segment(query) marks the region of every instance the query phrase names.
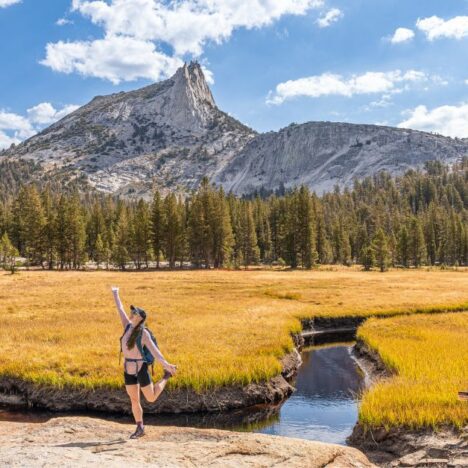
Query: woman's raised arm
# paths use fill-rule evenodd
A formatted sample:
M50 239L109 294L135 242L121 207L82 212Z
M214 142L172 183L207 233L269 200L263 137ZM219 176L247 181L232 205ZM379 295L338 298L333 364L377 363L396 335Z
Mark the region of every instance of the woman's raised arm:
M142 338L142 342L150 351L153 356L162 364L163 368L167 370L173 374L176 372L176 366L166 361L166 360L160 351L158 347L156 347L150 336L149 332L145 329L144 329Z
M111 287L116 306L122 323L122 325L124 328L129 324L131 323L126 314L124 310L123 305L120 299L119 294L119 288L114 286Z

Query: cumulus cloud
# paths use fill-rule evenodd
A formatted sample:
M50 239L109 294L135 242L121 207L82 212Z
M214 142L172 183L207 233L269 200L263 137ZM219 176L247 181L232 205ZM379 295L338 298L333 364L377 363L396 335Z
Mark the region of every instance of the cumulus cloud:
M267 26L285 15L304 15L311 9L323 6L323 0L135 0L111 0L107 2L100 0L72 0L72 11L89 18L91 22L103 28L104 37L96 40L49 43L46 49L46 56L42 63L56 71L67 73L77 72L85 76L92 76L110 80L115 83L143 78L155 80L170 75L186 55L197 57L201 55L207 43L220 43L230 38L234 30L241 28L251 29ZM169 53L163 51L169 49L173 51Z
M53 107L52 104L45 102L37 105L27 110L27 115L25 116L5 111L0 109L0 149L9 147L12 143L17 144L26 139L34 135L46 125L50 124L64 117L78 108L80 106L72 105L67 105L58 110Z
M464 138L468 136L468 103L462 103L458 106L452 106L448 105L437 107L429 111L426 106L422 105L418 106L415 109L404 111L408 118L397 125L401 128L411 128L424 131L436 132L447 136Z
M443 19L437 16L427 17L429 18L418 19L416 23L416 27L425 34L428 40L432 41L439 38L450 38L461 39L468 36L468 16L459 16L446 20Z
M411 41L414 37L415 35L413 30L406 28L400 27L395 30L394 35L390 38L390 42L394 44L406 42Z
M65 105L62 109L58 110L53 107L51 103L45 102L37 105L31 108L27 109L28 120L33 124L46 125L50 124L64 117L70 113L78 109L80 107L76 105Z
M318 19L317 23L320 28L325 28L336 22L344 16L341 10L337 8L332 8Z
M292 80L281 83L277 85L274 92L270 92L267 98L267 104L281 104L285 101L296 97L303 96L315 98L330 95L337 95L349 97L360 94L389 93L395 93L403 91L405 86L415 82L428 80L428 76L423 72L415 70L410 70L403 72L399 70L384 72L367 72L360 75L356 75L346 78L341 75L329 73Z
M0 0L0 8L4 8L18 3L21 3L22 0Z
M123 80L130 81L140 78L146 78L156 80L171 74L184 63L180 58L168 56L156 50L154 43L123 36L110 36L100 40L79 42L60 42L47 45L46 57L41 63L56 71L68 74L76 72L85 76L92 76L109 80L116 85Z

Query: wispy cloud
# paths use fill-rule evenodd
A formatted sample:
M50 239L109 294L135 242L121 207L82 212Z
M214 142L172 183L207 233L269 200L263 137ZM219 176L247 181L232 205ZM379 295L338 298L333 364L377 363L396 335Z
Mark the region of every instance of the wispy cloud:
M21 3L22 0L0 0L0 8L5 8L12 5L16 4Z
M73 24L73 21L66 18L60 18L56 21L56 25L60 26L64 26L69 24Z
M324 28L328 27L339 20L340 19L344 16L342 11L340 9L336 8L332 8L323 15L322 16L318 18L317 23L320 28Z

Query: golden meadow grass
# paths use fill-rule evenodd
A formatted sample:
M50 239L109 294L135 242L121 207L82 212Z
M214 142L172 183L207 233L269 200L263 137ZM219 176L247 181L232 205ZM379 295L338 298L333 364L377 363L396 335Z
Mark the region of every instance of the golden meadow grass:
M300 317L387 314L450 308L468 308L467 273L463 271L393 271L383 274L343 268L315 271L195 271L123 273L117 272L22 272L16 275L0 273L1 343L0 374L60 386L67 384L89 387L123 385L122 368L118 363L118 341L122 330L110 290L111 285L120 285L122 299L127 310L131 303L142 307L149 312L148 325L156 334L162 351L168 360L179 366L178 377L170 381L171 386L189 386L198 390L219 385L265 380L281 372L280 357L293 348L291 333L300 331Z
M396 317L383 320L377 319L370 319L359 329L358 336L366 342L370 347L378 352L386 366L396 372L394 376L378 383L365 393L360 408L360 421L366 426L407 426L415 428L426 426L435 427L445 425L460 427L468 424L468 403L457 399L457 391L468 390L468 313L453 314L415 315L408 317Z

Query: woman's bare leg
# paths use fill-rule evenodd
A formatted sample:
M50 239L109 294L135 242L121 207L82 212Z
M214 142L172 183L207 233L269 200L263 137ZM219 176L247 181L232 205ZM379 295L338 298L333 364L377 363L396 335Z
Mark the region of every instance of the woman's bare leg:
M140 387L139 383L134 385L126 385L126 391L130 398L131 402L132 412L136 423L143 423L143 410L141 406L140 397Z
M145 398L148 402L152 402L156 401L161 394L165 387L167 383L168 379L164 378L158 382L154 383L152 382L147 386L140 388Z

